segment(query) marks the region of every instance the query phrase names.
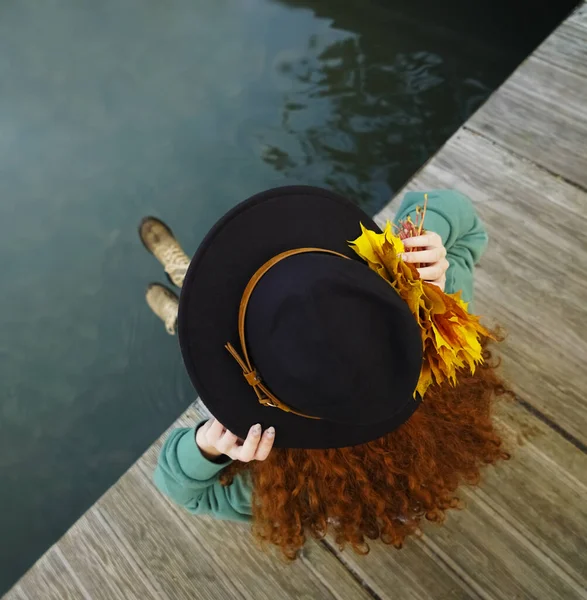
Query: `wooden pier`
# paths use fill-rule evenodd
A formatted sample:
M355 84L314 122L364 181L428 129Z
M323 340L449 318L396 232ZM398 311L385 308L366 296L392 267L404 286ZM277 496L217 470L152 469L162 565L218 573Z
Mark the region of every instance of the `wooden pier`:
M587 4L583 4L512 76L409 183L406 189L456 188L472 198L488 228L492 243L477 272L476 309L504 324L510 334L502 349L504 373L519 399L501 410L500 422L519 445L511 462L488 470L482 487L464 492L468 510L450 513L445 527L426 526L423 539L409 541L401 552L376 543L367 558L340 551L328 540L310 543L300 559L290 566L256 548L245 526L191 516L162 497L151 482L160 440L52 547L7 594L4 600L240 600L363 600L533 599L556 600L587 599L587 231ZM199 417L192 408L175 425L191 424ZM382 221L393 216L396 200L377 217Z

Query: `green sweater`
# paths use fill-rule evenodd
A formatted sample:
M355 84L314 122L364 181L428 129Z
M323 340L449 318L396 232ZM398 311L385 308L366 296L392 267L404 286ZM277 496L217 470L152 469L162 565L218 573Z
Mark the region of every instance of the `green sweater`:
M195 441L195 434L196 428L179 428L172 431L163 445L154 477L155 483L162 492L193 514L212 515L217 518L248 522L251 517L251 485L247 475L238 475L231 486L223 487L219 482L219 474L230 462L215 463L203 458ZM425 222L426 229L437 233L441 236L446 249L450 266L447 273L445 290L449 293L461 290L463 299L471 303L473 294L473 268L487 246L487 235L469 199L459 192L443 190L428 192L428 207ZM397 214L397 219L405 219L409 214L414 218L416 205L423 205L424 197L423 192L409 192L405 196Z

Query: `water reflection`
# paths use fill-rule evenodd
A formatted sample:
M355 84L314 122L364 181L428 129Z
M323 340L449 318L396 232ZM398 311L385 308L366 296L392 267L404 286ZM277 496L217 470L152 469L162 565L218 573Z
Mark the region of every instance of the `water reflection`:
M308 39L305 52L293 57L285 56L276 61L275 68L284 96L280 131L266 131L261 137L263 144L262 157L265 162L291 179L328 186L358 201L370 212L374 212L454 131L487 97L495 85L497 75L492 67L500 58L503 48L489 52L482 42L476 41L477 50L464 57L458 48L446 48L447 30L435 31L425 20L412 24L417 30L405 31L405 15L400 18L386 12L378 19L353 18L352 10L347 9L347 18L337 21L344 25L353 25L351 30L334 29L323 35L313 35ZM483 61L477 60L483 51Z
M284 96L280 131L267 131L263 136L262 160L292 180L328 186L354 199L373 214L444 142L482 103L548 31L556 17L546 5L481 0L473 6L460 0L449 0L439 6L434 3L397 0L392 4L383 1L281 0L282 5L308 8L317 16L330 19L333 24L328 32L308 38L305 53L282 57L274 65ZM527 29L530 8L533 30Z

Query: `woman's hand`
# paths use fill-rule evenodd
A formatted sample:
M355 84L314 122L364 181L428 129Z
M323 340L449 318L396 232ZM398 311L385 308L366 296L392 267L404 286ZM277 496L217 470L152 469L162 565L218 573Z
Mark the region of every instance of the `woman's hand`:
M196 442L203 455L210 460L218 459L221 455L225 455L234 460L249 462L253 460L264 461L272 449L275 437L275 428L269 427L262 435L261 426L258 424L251 427L245 440L243 441L227 429L216 419L211 419L198 429L196 435Z
M404 262L411 263L419 263L418 269L421 279L438 286L444 291L446 280L446 272L449 268L449 264L446 258L447 253L440 236L434 232L428 232L423 235L403 239L404 246L408 251L402 255Z

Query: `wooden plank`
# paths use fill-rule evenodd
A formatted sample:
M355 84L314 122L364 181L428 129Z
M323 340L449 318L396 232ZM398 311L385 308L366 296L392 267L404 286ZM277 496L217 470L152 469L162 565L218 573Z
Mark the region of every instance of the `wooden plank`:
M341 552L332 540L328 542L331 548L348 567L367 583L380 599L393 599L400 597L404 600L425 600L480 599L484 597L470 582L457 576L423 545L414 539L409 539L401 551L378 542L370 542L370 553L366 556L361 556L348 549Z
M544 61L563 69L569 70L587 79L587 3L583 3L570 18L565 21L538 49L534 55Z
M533 547L550 572L567 581L574 581L587 598L587 564L584 558L587 552L587 456L518 404L509 404L500 411L500 423L510 438L523 442L521 446L515 447L513 459L496 469L487 469L482 486L467 493L468 501L484 507L485 512L491 512L494 520L526 540L525 545Z
M53 547L47 552L3 598L3 600L37 600L41 598L45 600L90 600L90 596L77 579L57 548Z
M501 145L580 186L587 189L587 155L585 151L587 136L587 79L537 58L529 58L467 123L466 127L482 134Z
M489 506L471 501L466 510L456 512L451 515L446 525L428 533L422 541L444 562L455 571L456 576L463 575L474 580L485 597L507 600L514 598L537 598L552 600L578 600L586 597L580 584L566 577L552 565L530 544L514 530L496 520Z
M132 600L158 600L162 597L160 588L150 585L134 556L118 540L112 529L96 510L90 510L75 524L59 542L59 548L75 573L93 600L110 600L118 598Z
M584 367L584 358L587 354L587 228L587 194L530 163L506 152L483 137L461 129L406 189L454 188L460 190L472 198L489 232L490 246L476 273L476 311L497 321L508 330L508 340L499 346L503 359L503 372L517 393L582 442L587 444L587 402L584 391L587 387L587 371ZM380 221L392 217L397 201L379 215Z
M224 580L197 537L192 537L179 523L173 512L154 495L151 485L145 485L146 481L136 465L103 498L95 508L105 520L111 524L117 536L137 557L151 585L161 587L164 598L191 599L196 594L203 599L244 598L233 582Z

